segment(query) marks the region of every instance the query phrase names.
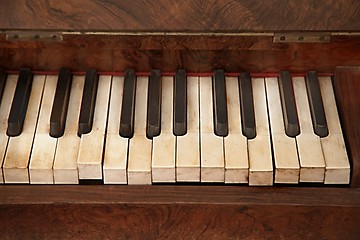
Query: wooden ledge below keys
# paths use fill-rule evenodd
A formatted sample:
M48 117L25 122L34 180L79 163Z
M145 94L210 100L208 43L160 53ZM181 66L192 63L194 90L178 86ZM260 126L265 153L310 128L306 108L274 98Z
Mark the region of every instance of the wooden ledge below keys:
M181 185L174 186L166 185L134 185L130 186L126 185L4 185L0 187L0 205L3 204L70 204L209 204L242 205L272 205L311 206L325 206L356 207L360 208L360 188L336 187L294 187L290 186L280 187L255 187L228 185L230 186L208 185L199 186Z
M1 238L10 239L18 238L37 239L125 239L131 238L143 239L145 235L147 239L171 238L176 239L268 239L272 238L299 239L357 239L360 233L358 225L360 213L360 188L330 188L267 187L227 186L137 186L91 185L84 186L74 185L41 185L5 185L0 187L0 220L2 224Z

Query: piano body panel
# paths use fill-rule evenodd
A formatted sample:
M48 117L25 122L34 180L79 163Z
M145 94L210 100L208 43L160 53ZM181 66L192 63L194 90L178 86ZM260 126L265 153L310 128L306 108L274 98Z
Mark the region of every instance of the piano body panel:
M0 205L0 219L2 223L2 238L7 239L138 239L273 239L358 239L360 232L358 226L358 219L348 217L360 215L360 208L351 207L343 208L334 207L272 206L253 206L215 205L207 204L201 205L195 204L183 205L165 204L159 205L121 204L74 204L40 205Z
M0 5L0 29L12 30L16 29L49 30L65 30L85 32L92 31L147 32L242 32L291 31L360 31L359 23L360 19L359 9L360 3L355 0L303 0L299 1L293 0L288 1L278 0L239 0L235 1L229 0L218 1L214 0L207 1L201 0L185 0L181 2L174 0L159 0L155 3L144 0L125 0L121 1L113 0L104 1L86 0L79 0L75 2L66 0L60 2L49 0L16 0L12 1L2 1Z
M81 0L75 1L29 0L0 1L0 66L8 70L17 70L21 67L30 67L34 70L52 73L57 73L61 67L68 66L74 71L82 72L89 68L95 68L100 72L121 72L131 67L138 72L148 72L153 69L174 73L175 69L183 68L192 73L208 73L219 67L227 72L276 73L284 69L299 74L313 69L320 73L335 74L334 89L346 144L351 164L351 182L349 186L316 186L312 185L260 187L213 185L172 186L166 185L145 186L85 185L78 186L58 185L0 185L0 220L3 226L2 236L10 238L22 237L51 239L59 236L81 238L124 238L149 236L147 238L218 238L222 239L243 238L329 239L355 239L359 236L360 196L360 72L360 2L356 0L267 0L210 1L198 0L172 1L160 0L155 2L142 0L109 1ZM303 31L308 32L332 33L329 43L273 43L273 33L298 33ZM20 30L26 32L60 32L63 37L63 41L6 41L6 35Z
M336 66L352 66L360 65L360 36L331 36L330 43L273 43L273 36L194 36L190 35L184 36L149 35L80 35L72 34L63 36L63 41L7 41L4 34L0 34L0 66L10 69L18 69L25 66L36 70L57 71L64 66L70 67L75 71L84 71L89 68L95 68L99 71L111 72L116 71L123 71L131 67L139 72L148 72L152 69L159 69L164 72L173 72L179 68L183 68L190 72L211 72L219 67L227 72L236 72L245 71L258 73L271 72L278 72L285 69L294 72L305 72L309 70L331 73L335 71Z
M335 71L335 76L336 80L333 83L335 91L335 96L337 100L338 109L343 131L345 135L345 142L347 147L347 151L350 159L352 173L351 180L351 186L358 188L360 187L360 126L359 122L360 116L360 98L358 93L360 92L360 66L349 66L345 67L338 67Z
M260 239L272 237L298 239L302 238L321 239L356 239L360 231L358 227L360 210L360 190L356 188L325 188L273 187L203 186L115 186L108 185L78 186L14 186L0 186L0 219L2 223L2 236L12 238L16 236L52 239L74 237L78 239L112 239L141 238L154 239L163 238L190 239L238 239L251 238Z

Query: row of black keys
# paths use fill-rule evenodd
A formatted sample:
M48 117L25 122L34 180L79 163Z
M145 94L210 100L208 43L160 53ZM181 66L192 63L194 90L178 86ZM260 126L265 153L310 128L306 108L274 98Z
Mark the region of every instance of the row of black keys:
M30 69L21 69L8 121L7 136L19 136L22 131L31 90L33 74ZM50 136L59 138L64 132L72 80L72 76L69 68L61 68L59 76L50 121ZM92 125L99 79L96 70L90 68L86 73L78 126L78 136L88 133L92 130ZM148 93L147 121L146 132L148 138L159 136L161 129L161 74L159 70L152 70L149 78ZM228 135L228 119L224 70L215 70L212 80L213 91L214 131L216 135L224 137ZM280 72L279 83L285 128L286 134L291 137L297 136L300 132L299 124L291 77L288 71ZM132 138L134 130L134 117L136 86L136 78L134 70L125 70L123 102L121 111L120 128L119 134L123 137ZM179 136L186 134L187 130L187 83L185 70L177 70L174 79L174 102L173 129L174 135ZM323 137L328 136L328 131L322 99L318 80L316 72L312 71L306 74L306 83L314 131L318 136ZM241 73L239 79L239 91L241 111L242 129L244 135L250 139L255 138L256 130L251 78L248 73ZM4 89L6 80L5 71L0 68L0 100Z

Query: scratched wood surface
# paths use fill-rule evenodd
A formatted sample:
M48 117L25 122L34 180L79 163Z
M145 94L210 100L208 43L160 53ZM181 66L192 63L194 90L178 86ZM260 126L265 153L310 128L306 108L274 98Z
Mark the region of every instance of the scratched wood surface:
M137 31L154 32L239 32L255 31L259 32L270 31L360 31L360 24L360 2L356 0L291 0L287 1L279 0L224 0L220 1L214 0L186 0L182 1L172 0L149 1L143 0L110 0L106 1L86 0L73 1L69 0L58 1L52 0L13 0L13 1L0 1L0 29L4 30L13 29L30 29L84 31L94 30L99 31L112 31L133 32Z
M0 205L0 220L2 224L1 239L8 239L339 239L356 240L360 234L359 223L360 208L348 207L343 208L333 207L262 206L241 205L237 206L225 205L199 205L195 204L183 205L148 205L136 204L120 205L116 204L102 205L95 205L64 204L60 205Z

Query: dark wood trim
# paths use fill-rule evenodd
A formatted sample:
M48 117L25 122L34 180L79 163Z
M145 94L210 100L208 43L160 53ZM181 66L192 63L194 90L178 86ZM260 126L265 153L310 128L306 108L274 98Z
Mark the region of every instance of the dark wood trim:
M214 204L237 205L281 205L304 206L344 206L360 207L360 188L347 188L321 187L317 188L305 187L259 187L237 186L165 186L158 185L152 186L88 185L9 185L0 186L0 204L110 204Z
M36 205L0 205L1 239L138 239L338 239L357 240L360 234L359 221L360 207L337 207L329 206L323 207L301 206L272 206L264 205L258 206L246 205L172 204L86 204L66 204Z
M84 0L73 1L69 0L56 1L44 0L14 0L0 2L0 30L12 30L16 29L31 30L100 31L145 32L253 32L276 31L359 31L360 13L359 15L360 2L356 0L265 0L239 0L235 1L227 0L220 1L184 0L180 2L176 0L159 0L155 2L142 0L110 0L106 1Z
M273 43L271 36L152 36L136 36L66 35L63 41L55 42L19 41L6 41L4 34L0 34L0 66L10 69L18 69L25 66L35 70L52 71L58 71L62 67L67 66L78 71L84 71L89 68L95 68L99 71L123 71L128 68L132 68L139 72L148 72L155 68L165 72L173 72L181 67L190 72L211 72L215 69L223 69L227 72L236 72L245 71L258 73L277 72L284 70L288 70L292 72L304 72L315 69L319 72L334 72L336 66L343 66L360 65L360 36L332 36L330 43Z
M360 187L360 123L359 125L360 114L360 66L354 66L352 67L337 67L335 73L335 78L334 85L337 101L339 114L346 143L348 154L351 160L352 177L351 178L351 185L355 187Z

